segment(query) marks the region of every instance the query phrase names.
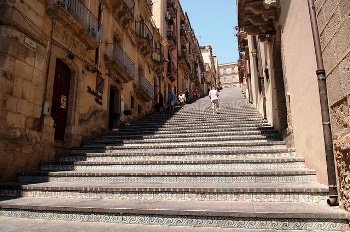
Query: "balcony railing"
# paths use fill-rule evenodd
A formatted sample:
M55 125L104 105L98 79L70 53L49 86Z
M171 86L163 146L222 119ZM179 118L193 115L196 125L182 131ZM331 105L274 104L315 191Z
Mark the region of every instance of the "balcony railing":
M145 23L141 21L137 21L136 23L135 21L135 28L136 34L138 38L137 42L140 49L143 53L148 54L152 52L153 50L153 35L151 31Z
M73 27L77 36L83 39L85 36L85 42L88 41L85 34L81 32L81 28L84 28L88 35L92 37L98 44L102 42L102 28L96 17L92 13L83 3L81 0L46 0L47 4L47 8L49 13L52 17L58 17L60 21L62 21L64 25L68 25L71 27ZM93 48L98 46L94 44L88 43L89 47ZM76 24L81 26L75 26Z
M148 10L152 13L152 0L146 0L146 5Z
M118 73L119 78L123 78L122 79L123 82L127 82L133 80L135 76L135 66L134 64L124 51L117 45L114 45L110 47L108 58L106 64L107 62L108 67L113 69L114 70Z
M174 49L176 46L176 37L173 31L167 31L167 36L169 49Z
M136 0L124 0L124 2L125 4L132 14L133 15L134 15L135 1Z
M164 62L165 58L164 60L164 56L160 48L156 48L158 49L154 49L152 55L152 60L156 62L160 63Z
M153 47L152 43L153 41L153 36L150 29L148 27L144 22L138 21L136 23L136 32L137 36L146 40L149 45Z
M143 74L139 74L138 77L138 79L136 83L136 88L135 90L139 97L140 96L143 100L148 101L152 100L154 97L154 89L152 85L150 83L145 77Z
M124 28L128 28L131 24L133 22L134 16L135 4L135 0L114 0L112 1L111 2L111 7L113 10L113 14L112 12L113 17L115 17L117 22L119 22Z

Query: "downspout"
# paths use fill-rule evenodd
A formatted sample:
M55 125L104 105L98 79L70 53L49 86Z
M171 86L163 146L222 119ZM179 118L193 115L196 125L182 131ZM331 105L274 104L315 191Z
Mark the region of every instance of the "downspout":
M328 101L326 80L321 48L319 35L314 4L314 0L308 0L308 5L314 43L317 66L316 75L317 73L319 91L321 110L325 147L327 167L328 180L329 194L329 198L326 202L331 206L338 206L338 196L336 176L335 162L333 150L333 144L330 120Z

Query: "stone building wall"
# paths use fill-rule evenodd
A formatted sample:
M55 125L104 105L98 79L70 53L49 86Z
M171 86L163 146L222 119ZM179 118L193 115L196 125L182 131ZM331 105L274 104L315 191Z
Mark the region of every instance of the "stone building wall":
M40 9L28 8L20 8L24 5L16 5L12 6L3 4L0 11L0 91L0 181L10 180L14 180L16 172L29 170L37 168L41 160L52 160L54 157L53 122L51 118L47 118L42 115L42 106L44 97L47 55L47 40L45 40L45 32L47 28L43 27L39 30L31 25L31 20L36 20L38 24L43 22L43 16Z
M334 141L334 146L339 183L340 199L344 208L350 211L350 125L350 111L350 56L350 19L349 15L350 9L350 5L348 0L317 0L315 3L324 63L327 80L327 87L333 137Z

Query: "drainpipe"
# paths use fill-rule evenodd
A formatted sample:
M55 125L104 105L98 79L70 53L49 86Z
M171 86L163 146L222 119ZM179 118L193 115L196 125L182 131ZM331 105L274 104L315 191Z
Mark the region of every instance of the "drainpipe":
M329 198L326 202L331 206L338 206L338 196L336 176L335 162L333 150L333 144L331 128L330 121L328 101L326 80L321 49L319 34L316 17L315 9L314 4L314 0L308 0L308 5L314 43L317 66L316 75L317 73L319 91L320 99L321 110L323 129L324 138L325 142L325 147L327 167L328 180L329 192Z

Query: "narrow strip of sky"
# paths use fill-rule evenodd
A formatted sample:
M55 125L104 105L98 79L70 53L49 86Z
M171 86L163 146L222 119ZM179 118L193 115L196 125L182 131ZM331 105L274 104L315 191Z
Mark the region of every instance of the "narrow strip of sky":
M236 0L180 0L183 11L187 12L188 18L198 40L200 46L211 44L213 48L213 55L217 57L219 64L234 62L238 61L239 55L235 27L237 24Z

